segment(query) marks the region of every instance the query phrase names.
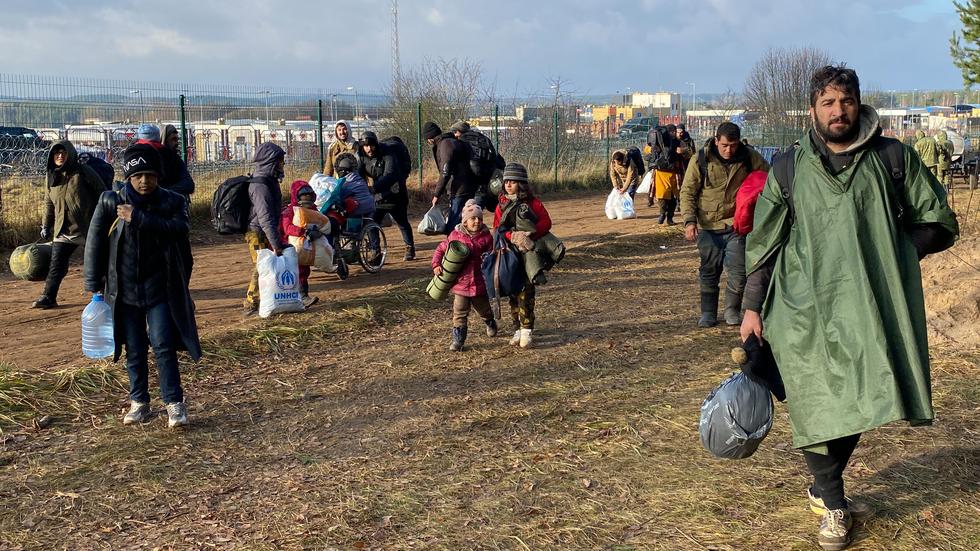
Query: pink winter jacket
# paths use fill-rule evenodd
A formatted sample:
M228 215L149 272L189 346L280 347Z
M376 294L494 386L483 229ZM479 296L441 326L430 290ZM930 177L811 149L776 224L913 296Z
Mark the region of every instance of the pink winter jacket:
M433 269L441 265L442 259L451 241L460 241L469 248L470 254L460 273L452 291L456 295L470 297L486 295L486 285L481 270L482 255L492 250L493 246L493 241L490 231L485 225L474 235L469 234L459 225L438 246L433 255L431 265Z

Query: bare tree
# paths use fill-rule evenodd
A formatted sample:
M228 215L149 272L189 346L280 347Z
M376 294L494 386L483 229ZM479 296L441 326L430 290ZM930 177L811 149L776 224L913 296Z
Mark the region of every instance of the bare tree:
M744 86L744 93L747 109L760 113L762 126L770 132L784 134L788 132L797 134L807 127L809 120L808 112L809 104L809 86L810 78L817 69L831 63L830 55L826 52L812 47L804 47L793 49L772 48L766 51L751 69Z

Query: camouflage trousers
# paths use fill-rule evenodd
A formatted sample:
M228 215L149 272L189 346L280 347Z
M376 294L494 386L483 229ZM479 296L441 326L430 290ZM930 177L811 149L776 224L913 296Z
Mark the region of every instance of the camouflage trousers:
M523 291L509 298L511 310L511 316L514 329L534 329L535 315L534 311L535 305L535 288L533 284L527 283Z
M246 295L243 305L245 309L257 309L260 300L259 296L258 273L256 265L258 252L263 249L269 249L270 247L264 233L248 230L244 236L244 240L248 247L251 260L253 264L253 268Z

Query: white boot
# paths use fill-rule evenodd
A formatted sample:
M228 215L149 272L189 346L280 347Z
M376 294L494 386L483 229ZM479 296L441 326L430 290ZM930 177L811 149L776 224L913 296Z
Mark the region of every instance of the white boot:
M513 346L518 346L520 342L521 338L521 330L519 329L515 331L514 335L510 341L509 344Z
M532 333L533 329L521 329L520 331L519 346L522 348L528 348L532 346L533 342Z

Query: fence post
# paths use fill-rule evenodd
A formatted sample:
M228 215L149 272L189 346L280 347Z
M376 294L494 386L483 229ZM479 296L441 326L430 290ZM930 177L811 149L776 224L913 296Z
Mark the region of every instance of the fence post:
M499 105L495 104L494 107L494 134L495 148L499 154L500 149L499 140Z
M188 148L187 141L186 115L185 112L185 95L181 94L179 97L179 110L180 132L180 149L182 158L186 164L187 161L187 152Z
M423 171L422 125L422 105L420 101L417 105L417 140L418 162L418 170L419 188L420 192L423 192Z
M611 135L609 127L610 125L610 115L607 115L605 123L606 150L605 163L607 165L611 156Z
M557 105L556 105L553 118L554 144L553 154L554 158L553 167L553 172L554 184L557 189L558 182L558 174L559 138L558 111Z
M317 126L318 130L317 135L317 141L319 149L320 165L320 169L325 166L325 157L323 135L323 104L322 99L318 99Z

